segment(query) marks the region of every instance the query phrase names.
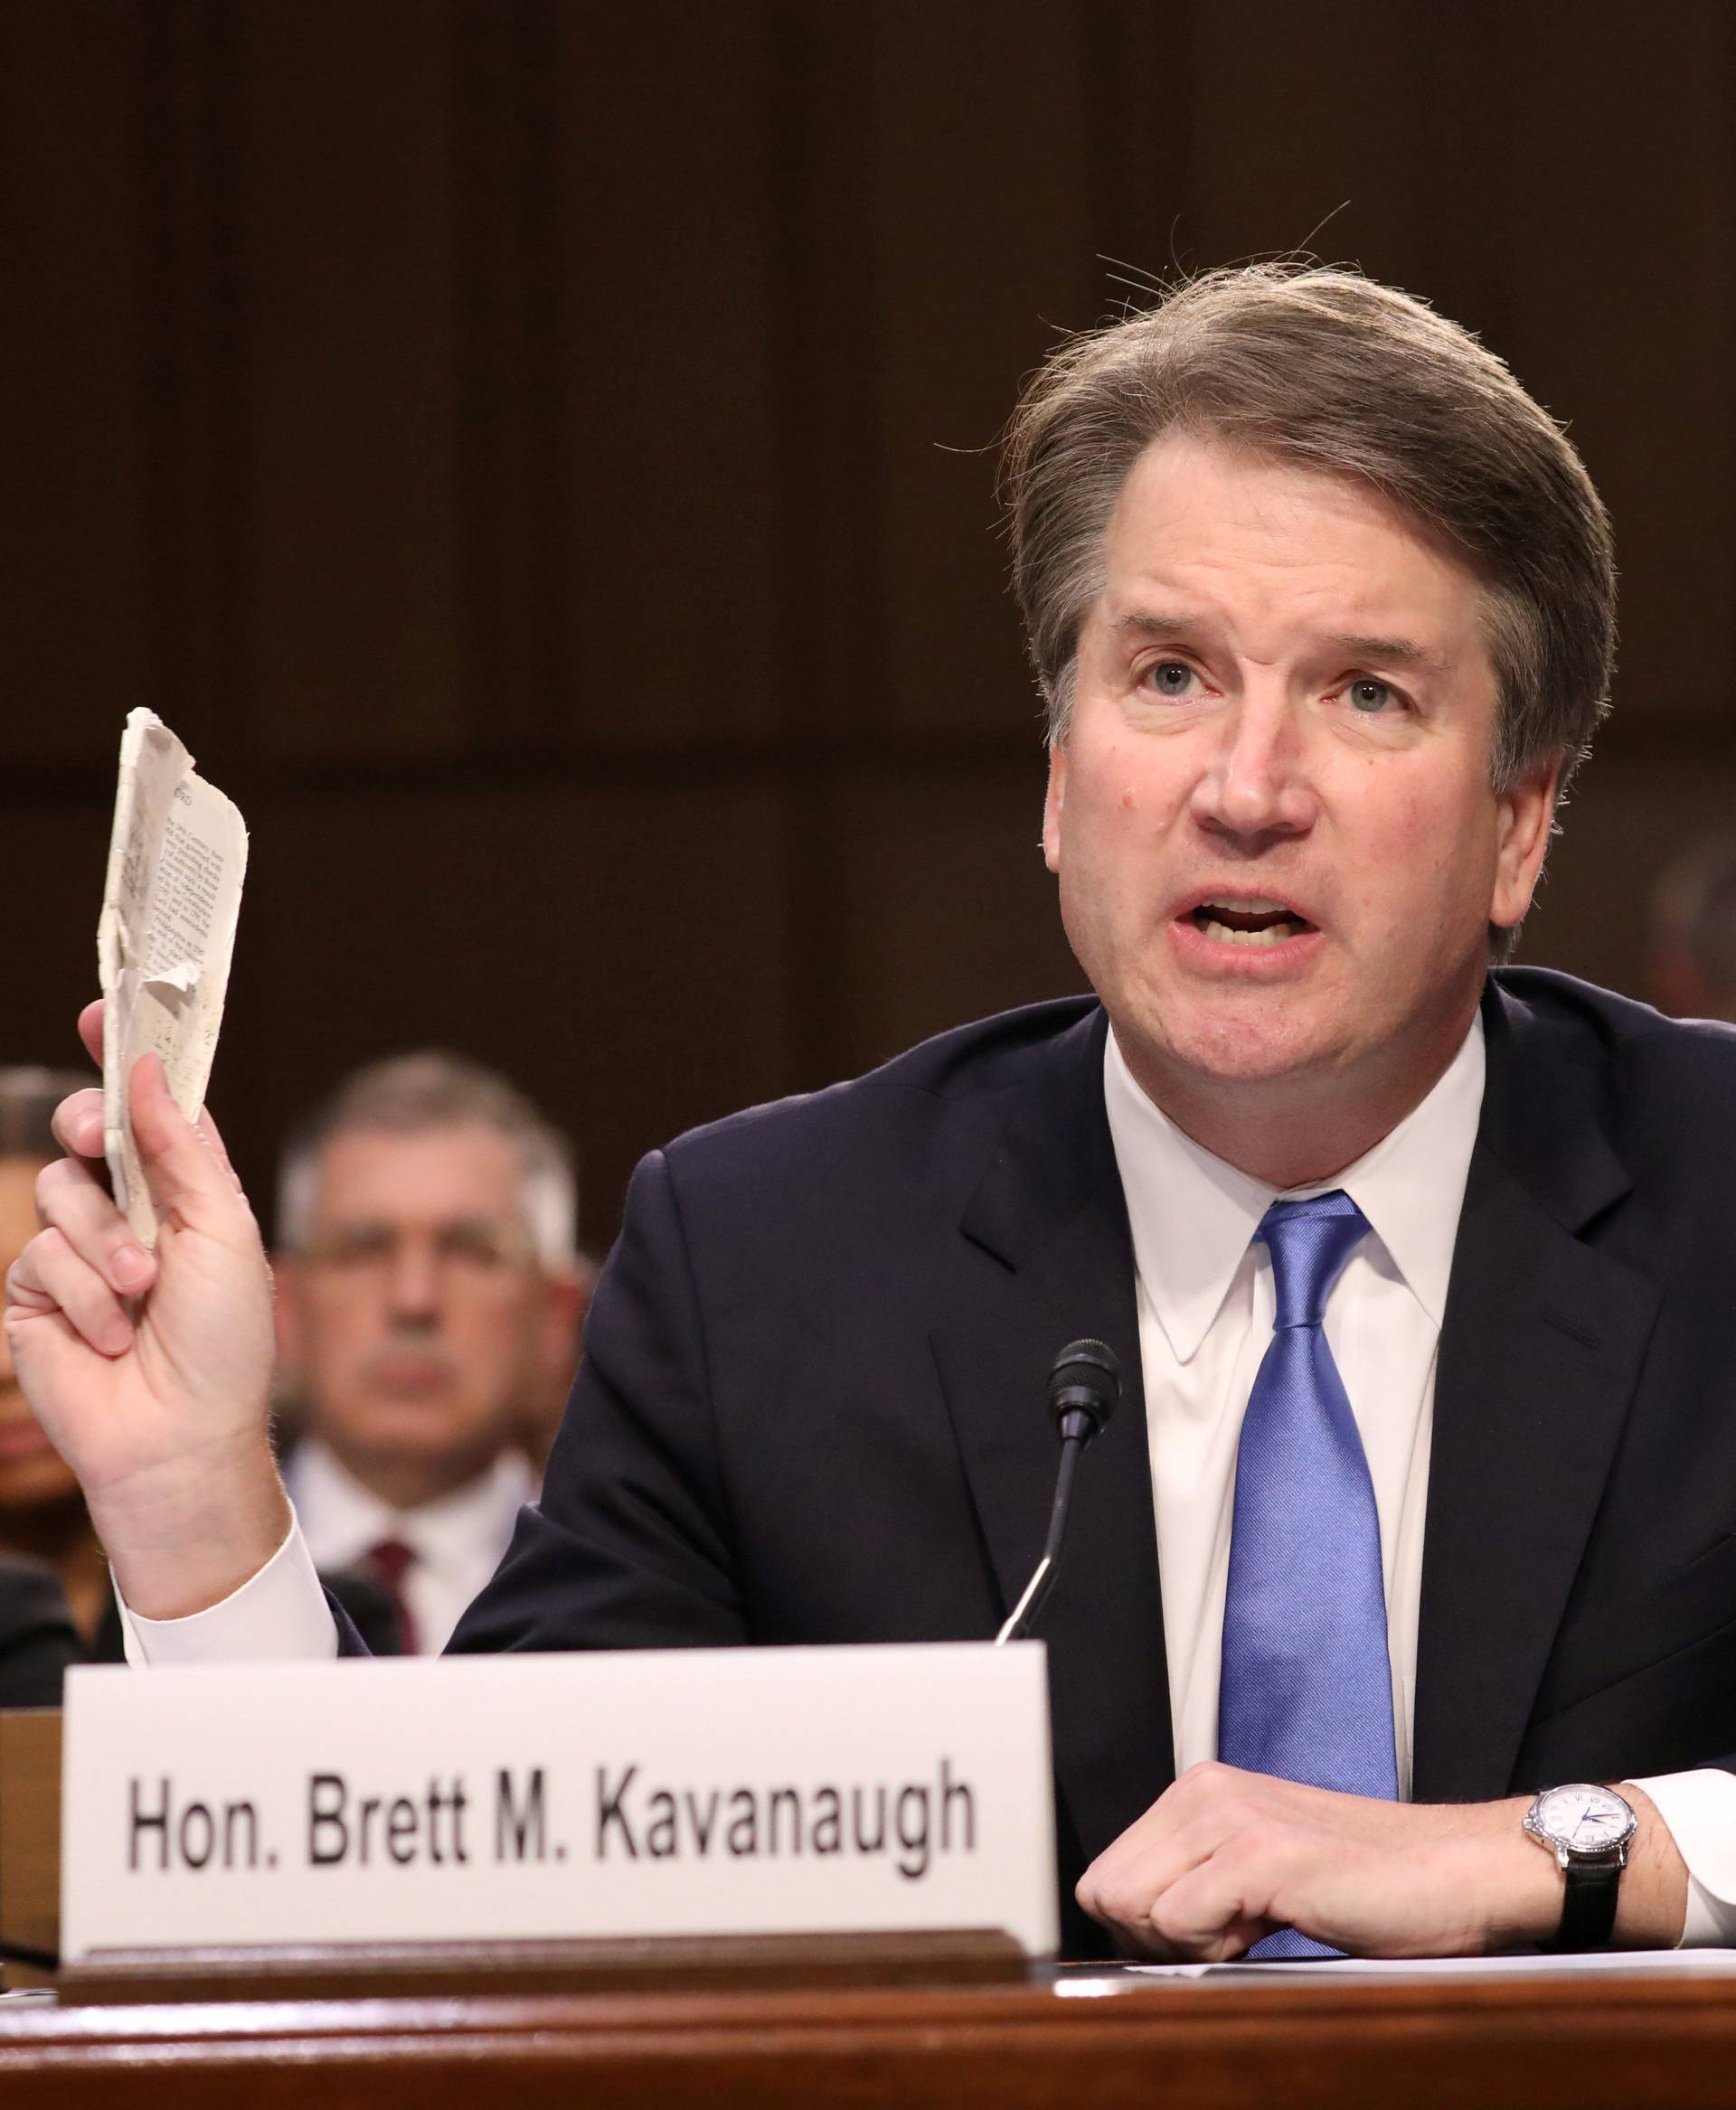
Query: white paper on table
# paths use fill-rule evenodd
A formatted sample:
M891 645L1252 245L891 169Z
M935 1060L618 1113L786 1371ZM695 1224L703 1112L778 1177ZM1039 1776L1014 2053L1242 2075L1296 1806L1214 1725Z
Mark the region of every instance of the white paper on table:
M1063 1973L1057 1982L1056 1992L1070 1997L1089 1997L1128 1990L1150 1979L1250 1983L1279 1978L1328 1983L1353 1977L1367 1982L1439 1979L1478 1980L1590 1974L1637 1976L1662 1973L1736 1976L1736 1948L1686 1948L1648 1951L1593 1952L1577 1955L1530 1955L1407 1959L1349 1958L1296 1961L1157 1964L1116 1966L1096 1973Z
M195 773L192 754L153 711L137 708L128 714L121 745L117 799L98 938L100 984L106 1002L103 1076L105 1152L117 1204L143 1244L155 1245L157 1221L134 1144L127 1102L127 1086L137 1058L155 1051L163 1060L171 1093L191 1120L203 1103L222 1019L247 856L247 830L234 804Z

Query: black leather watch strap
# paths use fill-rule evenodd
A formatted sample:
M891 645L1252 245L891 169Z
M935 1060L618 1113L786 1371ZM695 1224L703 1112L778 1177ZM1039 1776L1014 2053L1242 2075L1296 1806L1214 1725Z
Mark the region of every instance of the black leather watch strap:
M1607 1946L1613 1933L1623 1865L1622 1857L1613 1854L1607 1857L1570 1857L1565 1867L1565 1889L1561 1919L1557 1934L1544 1947L1553 1953L1583 1952Z

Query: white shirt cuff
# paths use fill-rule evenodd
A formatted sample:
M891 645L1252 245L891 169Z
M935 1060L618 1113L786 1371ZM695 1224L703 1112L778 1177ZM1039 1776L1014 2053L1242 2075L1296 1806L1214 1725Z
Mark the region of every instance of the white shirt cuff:
M1736 1945L1736 1774L1712 1767L1633 1781L1655 1804L1688 1869L1689 1881L1685 1919L1678 1948Z
M153 1620L132 1612L115 1588L123 1627L127 1662L135 1665L174 1665L192 1663L331 1659L337 1654L337 1631L297 1520L280 1547L264 1566L227 1597L203 1611L176 1619Z

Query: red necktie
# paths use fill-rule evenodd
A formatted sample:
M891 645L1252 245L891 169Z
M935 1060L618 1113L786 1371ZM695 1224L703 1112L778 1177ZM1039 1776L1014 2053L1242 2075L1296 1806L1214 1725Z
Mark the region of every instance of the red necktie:
M420 1630L402 1587L406 1573L418 1558L412 1549L398 1539L386 1539L371 1547L362 1559L364 1568L380 1582L391 1598L397 1615L402 1648L406 1655L420 1653Z

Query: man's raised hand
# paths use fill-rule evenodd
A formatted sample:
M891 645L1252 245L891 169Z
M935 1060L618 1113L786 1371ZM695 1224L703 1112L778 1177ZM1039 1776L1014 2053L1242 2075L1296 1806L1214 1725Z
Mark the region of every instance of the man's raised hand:
M45 1169L36 1190L40 1230L7 1276L6 1325L20 1380L39 1420L79 1478L127 1604L147 1617L176 1617L220 1601L266 1562L285 1536L290 1518L267 1438L272 1347L270 1278L255 1220L208 1116L190 1124L176 1107L156 1057L137 1064L128 1092L134 1133L161 1221L155 1258L139 1245L110 1198L103 1173L101 1094L76 1093L57 1110L54 1131L68 1154ZM87 1046L100 1058L102 1006L90 1005L79 1022Z

